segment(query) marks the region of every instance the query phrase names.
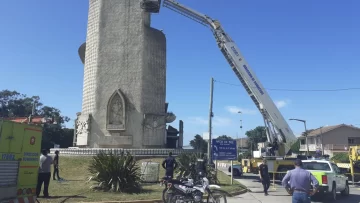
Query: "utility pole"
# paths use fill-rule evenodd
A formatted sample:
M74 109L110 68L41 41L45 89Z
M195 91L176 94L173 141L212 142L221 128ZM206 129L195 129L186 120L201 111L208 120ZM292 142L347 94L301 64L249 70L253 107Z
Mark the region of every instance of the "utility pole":
M210 98L209 115L209 130L208 128L209 133L208 148L207 152L208 156L208 164L212 164L212 149L211 151L212 143L212 127L213 107L213 94L214 80L211 76L210 91Z
M240 146L237 146L237 150L241 149L240 150L241 153L242 145L242 138L240 138ZM240 131L242 128L242 121L240 118ZM243 113L241 111L237 111L239 112L237 113L241 115ZM239 139L238 134L237 132L237 141ZM238 154L239 156L239 151Z

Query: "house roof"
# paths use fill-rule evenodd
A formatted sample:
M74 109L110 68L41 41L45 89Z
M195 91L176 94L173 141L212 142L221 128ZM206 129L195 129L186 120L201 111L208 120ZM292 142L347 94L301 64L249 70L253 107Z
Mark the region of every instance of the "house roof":
M340 125L335 125L331 126L321 127L313 130L309 132L307 136L317 136L317 135L326 133L333 130L337 129L341 127L347 127L352 128L358 130L360 130L360 128L355 127L351 125L343 124L338 124ZM303 135L302 136L303 138Z

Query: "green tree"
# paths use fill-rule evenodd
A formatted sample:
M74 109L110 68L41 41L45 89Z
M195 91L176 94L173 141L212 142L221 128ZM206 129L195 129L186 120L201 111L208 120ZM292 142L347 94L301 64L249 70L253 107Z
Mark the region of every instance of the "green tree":
M222 135L218 137L215 139L224 140L233 140L233 138L229 136L225 135Z
M299 153L300 151L300 140L298 139L297 138L296 142L293 143L291 147L291 152L295 153Z
M244 134L248 137L248 144L249 150L257 150L258 146L257 148L258 143L262 142L266 142L267 140L266 132L266 128L263 126L259 126L254 129L248 131Z
M190 145L195 149L200 150L205 153L206 151L207 153L208 143L208 142L203 139L201 135L197 134L194 137L194 139L190 141Z
M56 108L48 106L44 106L40 101L40 96L33 96L29 97L16 91L4 90L0 92L0 118L27 117L33 114L35 116L40 116L53 119L57 125L51 124L43 124L43 135L42 148L51 148L55 144L60 144L61 147L67 147L72 146L73 130L63 128L63 125L71 119L66 116L62 115L60 110Z

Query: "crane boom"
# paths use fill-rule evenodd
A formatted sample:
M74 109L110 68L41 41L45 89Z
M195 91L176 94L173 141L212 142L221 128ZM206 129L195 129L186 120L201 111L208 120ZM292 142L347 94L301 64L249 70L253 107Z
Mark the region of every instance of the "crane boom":
M272 143L276 142L277 143L284 144L285 149L284 153L288 152L292 143L296 142L296 137L290 128L288 124L267 92L260 82L257 77L248 64L235 43L223 29L219 21L211 19L211 18L201 13L187 7L173 0L163 0L163 6L181 14L201 24L210 28L222 53L254 103L263 116L265 125L267 130L267 136L268 142Z

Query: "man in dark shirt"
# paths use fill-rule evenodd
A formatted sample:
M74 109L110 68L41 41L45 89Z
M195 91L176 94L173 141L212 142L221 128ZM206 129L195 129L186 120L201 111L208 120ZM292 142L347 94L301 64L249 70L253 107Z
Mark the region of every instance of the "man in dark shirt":
M165 170L166 171L165 174L166 177L173 178L173 175L174 171L177 167L178 166L176 161L174 157L172 156L172 152L169 152L169 156L162 162L162 166Z
M53 166L54 166L53 176L53 180L57 180L55 179L55 175L57 175L57 179L60 180L62 179L59 177L59 152L57 149L55 152L54 162Z
M207 172L206 168L207 164L207 159L204 153L201 153L200 157L197 159L196 164L196 172L197 174L195 175L200 177L197 178L202 178L199 176L200 174L201 172L202 176L206 176L205 177L207 176Z
M196 164L196 168L197 172L201 172L205 173L206 171L207 160L204 154L205 153L201 153L200 157L197 160Z
M264 191L264 193L267 197L268 193L268 190L270 186L270 179L268 171L267 160L263 159L262 164L260 164L259 169L259 173L260 179L263 185Z

